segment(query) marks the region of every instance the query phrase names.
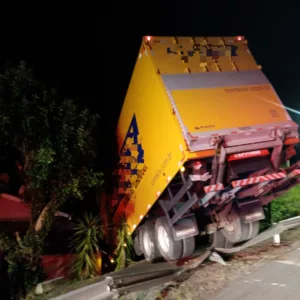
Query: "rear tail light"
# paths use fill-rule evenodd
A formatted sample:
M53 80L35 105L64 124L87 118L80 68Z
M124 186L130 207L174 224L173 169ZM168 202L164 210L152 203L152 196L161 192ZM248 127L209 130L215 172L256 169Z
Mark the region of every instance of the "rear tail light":
M236 39L238 41L243 41L244 39L244 37L242 36L237 36Z
M195 161L197 162L194 162L193 168L196 170L198 170L202 167L202 163L199 161Z

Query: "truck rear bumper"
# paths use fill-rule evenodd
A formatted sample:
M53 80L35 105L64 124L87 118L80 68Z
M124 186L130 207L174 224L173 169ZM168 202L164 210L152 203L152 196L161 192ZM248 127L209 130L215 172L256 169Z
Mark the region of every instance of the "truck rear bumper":
M242 199L248 198L260 199L262 206L267 204L276 198L285 193L290 189L299 184L300 184L300 161L290 167L283 170L281 172L269 174L262 176L253 177L232 182L232 187L229 186L225 187L222 185L220 189L214 191L211 187L215 186L206 186L205 189L206 195L201 201L202 205L206 206L210 204L208 203L215 198L222 199L222 203L224 203L235 198Z
M288 191L286 190L288 190L300 184L300 169L295 169L289 173L287 177L283 179L276 182L270 183L259 189L258 188L257 195L260 197L262 205L266 205L272 201L276 198L282 195Z
M235 128L216 131L210 131L203 133L193 133L185 132L185 136L189 149L193 152L215 148L214 144L216 138L221 137L226 147L233 147L252 144L256 144L253 149L256 150L259 143L262 145L261 149L266 148L266 142L271 144L276 140L277 130L280 129L282 130L287 129L289 133L286 135L286 139L294 138L298 138L298 125L292 121L286 121L288 122L277 123L266 125L260 125L252 126L241 128ZM248 147L246 147L248 152Z
M248 197L252 195L256 198L260 198L263 206L269 203L269 202L283 194L288 190L297 185L300 184L300 161L290 167L285 169L284 172L279 172L286 175L282 178L275 178L275 176L271 176L268 179L268 176L263 176L264 182L257 184L246 190L242 190L237 193L237 198L244 198Z

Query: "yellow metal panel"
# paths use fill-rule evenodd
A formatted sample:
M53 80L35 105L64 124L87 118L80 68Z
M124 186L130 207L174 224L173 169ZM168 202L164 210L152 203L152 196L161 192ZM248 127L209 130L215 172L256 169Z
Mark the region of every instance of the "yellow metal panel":
M283 122L287 121L287 115L271 85L258 85L254 86L246 86L217 88L185 90L175 90L171 92L172 95L184 124L188 129L189 132L203 132L207 131L256 125L258 124L262 125L279 122Z
M161 80L157 74L148 52L144 52L137 61L132 78L119 120L117 131L120 151L126 149L130 151L130 155L122 153L121 158L121 163L126 167L130 161L130 169L119 170L119 175L126 181L131 182L131 187L125 186L120 186L120 191L126 194L118 207L114 217L114 222L118 222L118 218L125 212L128 224L130 225L132 230L137 226L157 199L159 192L163 192L171 178L176 174L180 167L180 161L184 162L187 156L184 150L185 143L178 123L176 117L172 112L170 102ZM143 149L143 159L137 157ZM122 145L125 139L125 146Z
M155 68L159 70L161 74L178 74L186 72L187 68L192 73L207 72L234 71L235 69L240 70L254 70L258 68L256 61L251 54L246 40L238 40L237 37L185 37L151 37L150 41L145 40L144 45L147 50L148 50L155 65Z

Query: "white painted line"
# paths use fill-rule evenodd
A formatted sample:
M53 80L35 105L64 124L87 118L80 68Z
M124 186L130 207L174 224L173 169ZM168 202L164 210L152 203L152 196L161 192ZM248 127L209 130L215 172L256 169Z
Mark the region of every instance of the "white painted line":
M300 263L297 263L293 261L289 260L279 260L275 262L285 264L289 265L292 265L300 267Z

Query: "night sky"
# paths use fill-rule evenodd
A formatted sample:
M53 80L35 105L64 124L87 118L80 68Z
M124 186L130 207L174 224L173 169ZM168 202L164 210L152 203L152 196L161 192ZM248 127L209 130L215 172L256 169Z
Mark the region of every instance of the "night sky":
M25 59L38 77L51 87L55 87L62 96L72 98L78 103L88 106L102 116L102 127L99 131L99 139L102 150L101 156L112 158L115 126L128 85L143 35L191 36L208 36L245 35L249 42L249 47L258 63L262 65L264 72L272 83L285 105L300 111L300 71L299 38L300 18L293 12L293 8L274 7L263 0L258 6L251 1L239 1L248 5L237 5L227 1L214 1L208 2L194 1L166 1L158 4L148 1L141 1L131 5L114 3L96 8L82 9L81 14L57 10L48 16L39 15L37 22L32 19L19 25L18 34L13 43L7 42L3 47L18 53L13 61ZM294 113L289 113L299 124L300 116ZM111 159L105 159L105 167L110 167ZM2 56L1 64L7 58Z

